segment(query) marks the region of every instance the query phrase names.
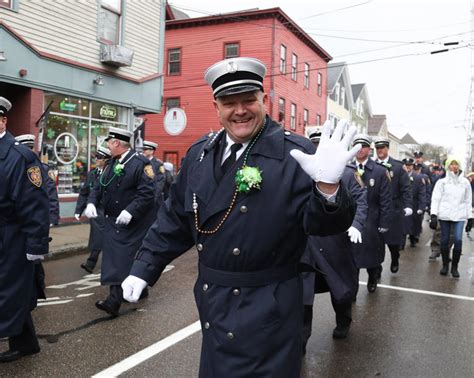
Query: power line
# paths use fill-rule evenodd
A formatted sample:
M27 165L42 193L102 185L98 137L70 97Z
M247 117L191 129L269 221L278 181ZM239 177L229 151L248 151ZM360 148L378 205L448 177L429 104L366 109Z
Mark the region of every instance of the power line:
M366 5L372 2L374 0L368 0L368 1L361 3L356 4L349 6L344 7L320 13L308 16L301 19L299 20L305 20L310 18L319 17L319 16L337 12L353 8L361 6Z

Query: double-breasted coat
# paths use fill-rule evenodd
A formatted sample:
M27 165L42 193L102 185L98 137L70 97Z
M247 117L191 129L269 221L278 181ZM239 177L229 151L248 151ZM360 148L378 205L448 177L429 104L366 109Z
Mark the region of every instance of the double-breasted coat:
M387 163L382 163L389 173L391 180L392 204L389 230L385 233L383 235L384 242L388 245L395 245L399 246L403 244L405 238L404 229L404 209L409 208L413 209L413 202L409 177L407 173L403 168L403 163L400 161L389 157Z
M362 243L352 244L352 251L357 268L372 268L377 267L384 261L385 251L385 247L383 237L378 228L389 229L391 223L392 199L390 177L388 171L382 166L372 160L368 160L365 165L364 172L361 177L367 190L368 216L362 232Z
M45 184L46 177L37 156L27 147L18 143L10 133L6 133L0 140L0 175L2 183L0 187L0 337L14 336L21 333L26 317L36 304L36 297L34 275L34 263L27 260L26 254L43 255L48 253L49 221L49 202Z
M145 280L150 284L155 283L168 263L195 245L198 251L199 273L194 290L203 332L200 371L200 377L247 376L299 377L302 349L301 333L303 318L302 286L297 267L306 244L307 233L325 235L344 231L351 225L354 214L353 202L344 187L340 188L335 205L328 202L316 191L314 183L289 154L293 148L314 154L314 147L309 140L286 131L278 124L267 117L263 131L251 149L244 152L218 183L214 172L215 160L220 158L218 145L224 136L223 131L202 139L192 146L186 156L175 184L171 186L170 196L158 213L158 217L144 240L130 273ZM246 165L259 168L263 173L259 190L253 189L247 194L236 194L235 176L248 153ZM197 232L198 228L212 233ZM212 232L221 222L221 226L216 232Z
M131 149L121 160L124 167L122 175L114 174L114 166L119 162L112 158L105 168L103 173L89 196L88 202L96 205L100 203L104 211L103 255L101 269L101 284L106 285L120 285L129 274L136 253L148 229L156 217L154 209L155 191L154 177L153 170L148 159L138 154ZM120 225L115 223L122 210L126 210L133 216L128 225Z
M424 211L427 205L426 188L427 185L423 176L412 171L409 175L409 179L413 200L413 214L404 218L405 231L405 235L419 236L421 233L422 222ZM423 214L417 214L418 209L423 211Z
M346 231L336 235L326 236L309 236L305 252L302 257L301 263L312 268L312 271L302 273L304 292L304 305L312 305L315 293L331 292L332 300L336 303L350 303L357 292L358 284L358 271L351 252L352 244ZM351 226L362 232L367 219L367 195L365 186L359 177L355 166L348 165L345 170L341 181L348 190L356 205L356 213Z
M164 189L166 178L165 173L165 169L162 161L153 157L150 161L151 165L152 165L155 177L154 176L155 188L155 207L156 205L155 211L157 212L162 204L164 200Z

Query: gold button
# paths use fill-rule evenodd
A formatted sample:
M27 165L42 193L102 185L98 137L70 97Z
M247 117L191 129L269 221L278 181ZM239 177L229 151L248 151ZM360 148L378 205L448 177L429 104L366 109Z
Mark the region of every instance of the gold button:
M234 248L232 253L234 253L232 254L236 256L240 255L240 249L238 248Z
M201 252L203 250L203 246L200 242L196 247L199 252Z
M240 295L240 290L238 289L234 289L233 291L233 295L237 296Z
M207 291L209 286L208 285L206 282L203 286L203 291Z
M283 133L287 136L291 135L291 132L287 131L286 131Z
M232 332L228 332L227 335L227 336L229 339L233 339L234 338L234 334Z
M240 207L240 212L243 213L247 213L248 209L245 205L244 205Z
M204 324L204 328L207 329L209 329L210 325L209 322L205 322Z

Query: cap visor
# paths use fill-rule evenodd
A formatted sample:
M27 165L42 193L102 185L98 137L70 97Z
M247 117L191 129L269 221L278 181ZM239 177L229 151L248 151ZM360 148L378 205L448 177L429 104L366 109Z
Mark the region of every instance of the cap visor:
M262 90L262 88L256 85L241 85L243 86L238 86L225 89L224 89L216 94L215 97L217 98L225 96L233 95L241 93L250 92L252 92L256 90Z

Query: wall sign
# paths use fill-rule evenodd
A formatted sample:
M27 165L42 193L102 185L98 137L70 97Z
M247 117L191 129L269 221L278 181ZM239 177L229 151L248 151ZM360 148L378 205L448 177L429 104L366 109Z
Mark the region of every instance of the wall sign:
M109 105L103 105L100 109L99 113L102 118L115 118L117 114L117 110L116 108Z
M169 109L165 115L164 120L164 128L167 133L171 135L178 135L183 132L186 126L187 120L186 114L184 110L178 107L174 107Z

